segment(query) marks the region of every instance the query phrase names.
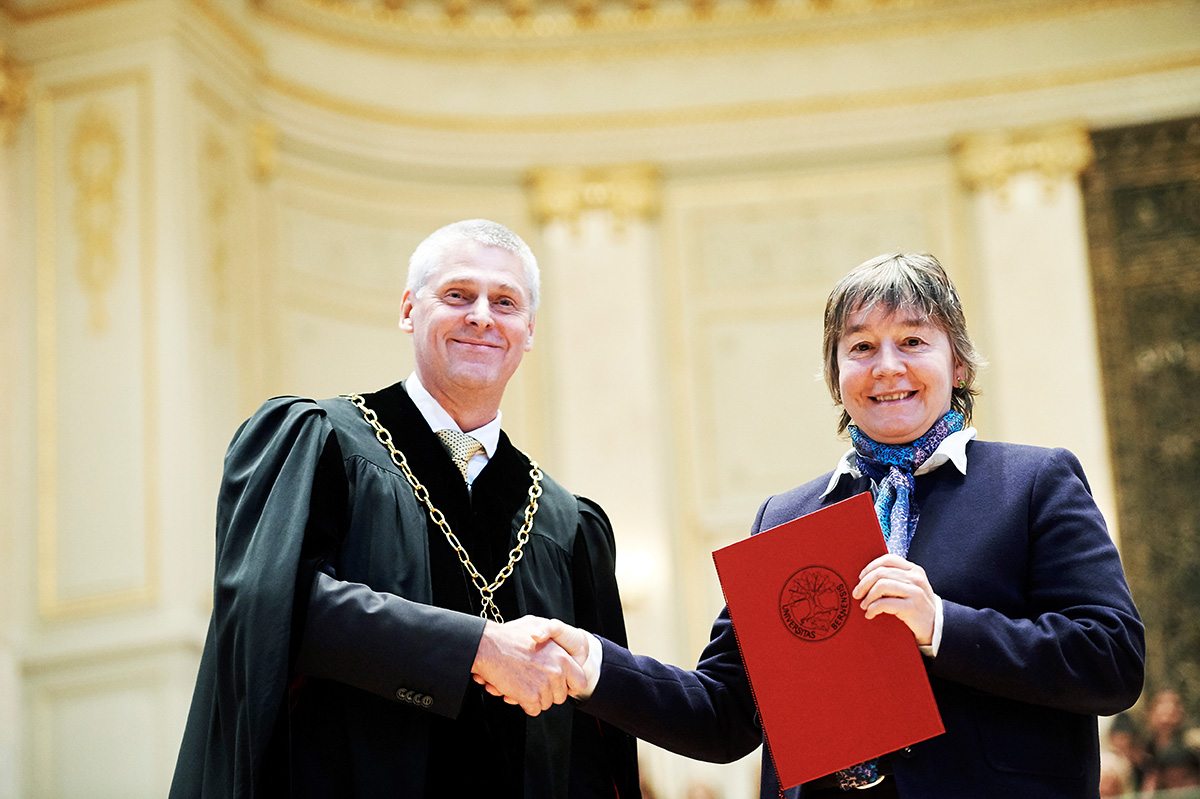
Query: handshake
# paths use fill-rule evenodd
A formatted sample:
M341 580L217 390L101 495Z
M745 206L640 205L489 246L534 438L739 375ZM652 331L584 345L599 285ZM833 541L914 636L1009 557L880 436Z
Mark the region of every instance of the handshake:
M488 692L510 704L518 705L531 717L552 706L587 690L587 680L583 667L589 655L589 635L582 630L553 619L527 616L503 624L488 620L471 669L474 680L484 686Z

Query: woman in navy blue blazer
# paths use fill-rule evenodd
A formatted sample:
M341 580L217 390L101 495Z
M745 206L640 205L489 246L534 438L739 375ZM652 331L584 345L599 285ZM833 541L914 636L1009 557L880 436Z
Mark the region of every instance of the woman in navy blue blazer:
M1130 707L1142 691L1145 636L1117 554L1077 459L1067 451L976 440L970 421L979 358L969 336L958 295L942 267L933 256L894 254L874 258L851 271L836 285L825 307L824 372L833 398L844 410L839 432L848 432L853 446L830 473L764 502L752 527L754 533L871 489L890 553L865 566L853 594L869 618L891 613L908 625L920 647L947 733L861 766L782 792L764 747L761 796L938 799L1098 797L1099 761L1097 718ZM584 710L659 746L698 759L727 762L749 753L764 740L727 612L720 613L696 670L688 671L635 655L610 642L564 629L557 639L591 661L589 690L580 697Z

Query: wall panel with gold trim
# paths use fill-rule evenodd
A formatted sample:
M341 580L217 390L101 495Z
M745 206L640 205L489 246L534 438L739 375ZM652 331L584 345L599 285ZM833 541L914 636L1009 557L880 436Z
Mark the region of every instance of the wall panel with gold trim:
M48 87L37 105L38 251L37 255L38 605L42 618L77 617L119 608L154 603L159 593L158 553L160 542L156 489L157 449L154 335L153 166L148 73L131 70Z
M28 778L29 795L77 799L107 796L143 799L162 796L173 769L177 746L176 717L180 711L170 686L182 671L193 672L191 655L172 654L164 650L132 650L124 655L94 661L86 665L51 661L27 665L24 674L31 732L25 743L31 768Z

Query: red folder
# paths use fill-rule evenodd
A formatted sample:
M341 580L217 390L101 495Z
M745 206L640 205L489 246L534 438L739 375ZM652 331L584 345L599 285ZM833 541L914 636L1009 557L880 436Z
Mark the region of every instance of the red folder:
M714 551L713 557L781 786L790 788L945 732L914 637L904 622L885 614L868 621L852 594L862 568L887 551L869 493L864 493Z

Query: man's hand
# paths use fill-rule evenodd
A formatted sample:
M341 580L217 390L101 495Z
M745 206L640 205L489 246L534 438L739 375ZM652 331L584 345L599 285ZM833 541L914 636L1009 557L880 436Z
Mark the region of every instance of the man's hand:
M589 654L589 642L587 634L584 630L556 621L557 626L553 634L553 640L560 646L582 667L585 663Z
M896 555L890 554L879 557L868 564L860 574L860 581L853 591L853 597L859 600L868 620L884 613L895 615L903 621L913 633L919 646L929 646L932 642L936 612L935 595L924 570L918 565Z
M502 697L510 704L518 705L531 717L554 705L564 702L571 691L581 691L586 685L586 679L579 661L552 639L563 634L570 643L575 640L561 621L526 616L503 624L487 621L472 668L473 678L493 695ZM587 643L582 641L583 659L587 654Z

